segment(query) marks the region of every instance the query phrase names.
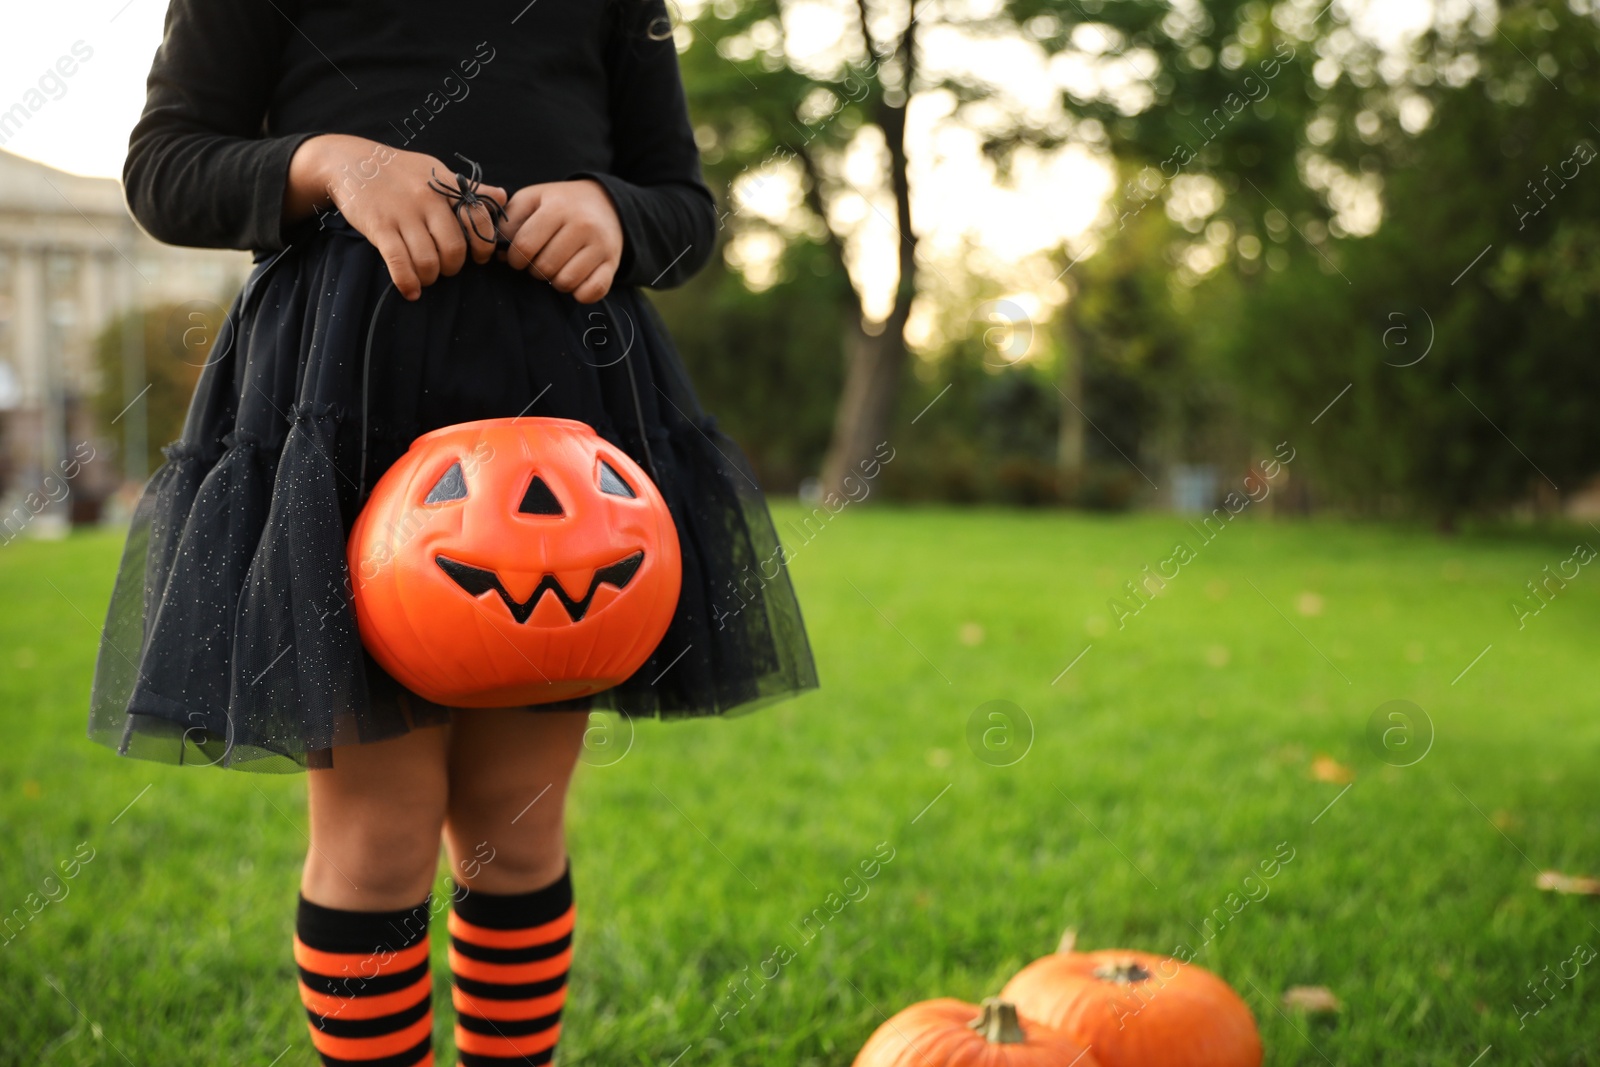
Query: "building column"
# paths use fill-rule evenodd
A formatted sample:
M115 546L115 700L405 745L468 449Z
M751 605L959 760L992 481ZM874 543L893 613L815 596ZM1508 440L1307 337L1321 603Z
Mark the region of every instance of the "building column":
M41 249L18 245L14 265L14 351L21 395L20 410L37 413L43 401L45 376L44 354L47 317L43 257Z
M43 490L45 476L51 472L57 459L61 409L56 370L51 367L48 350L49 328L48 294L45 273L45 249L21 245L17 251L14 280L15 358L22 400L16 413L19 424L13 442L18 447L16 488L24 494ZM60 505L52 502L39 516L62 512Z
M92 249L86 249L81 252L78 272L79 292L77 299L79 310L78 343L72 347L78 352L80 363L72 368L72 380L82 384L85 389L98 385L99 370L95 345L98 333L104 327L109 316L106 269L105 258Z
M11 389L15 389L15 396L6 396L12 407L19 408L23 405L21 372L18 342L16 336L17 326L14 282L20 254L20 246L8 243L0 243L0 257L4 262L13 285L0 293L0 299L8 302L9 310L1 327L5 332L4 342L0 346L0 360L5 364L5 372ZM0 408L1 417L11 408ZM6 455L13 455L15 450L9 447Z

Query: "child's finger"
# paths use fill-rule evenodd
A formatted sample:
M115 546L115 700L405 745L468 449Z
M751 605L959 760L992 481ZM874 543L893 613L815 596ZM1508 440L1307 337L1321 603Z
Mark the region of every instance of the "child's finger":
M546 245L559 228L561 222L548 212L535 212L517 231L507 252L507 262L513 269L526 270L543 251ZM548 271L536 276L547 277Z
M402 224L400 231L417 278L423 287L433 284L439 277L441 265L439 252L431 234L422 222Z
M539 207L542 200L542 193L539 186L529 186L521 189L511 196L505 204L507 219L502 225L507 234L513 234L519 230Z
M412 266L410 254L404 241L397 230L388 230L374 236L370 239L381 255L395 286L406 300L415 300L420 296L421 284Z
M603 259L599 266L582 282L574 290L572 294L579 303L594 303L608 294L615 274L616 265L610 259Z
M500 235L510 233L503 222L498 222L489 209L482 205L473 207L467 215L464 237L464 245L474 261L480 264L487 263L494 255L497 249L497 241Z
M586 245L577 249L550 278L550 284L560 292L572 293L590 276L605 257L603 251L594 245ZM562 234L558 234L555 244L560 241Z
M585 238L580 229L568 223L559 227L533 260L532 269L537 275L554 284L555 280L567 266L586 246Z
M425 213L426 227L439 254L441 275L448 277L456 275L464 266L468 252L468 243L454 212L441 205Z

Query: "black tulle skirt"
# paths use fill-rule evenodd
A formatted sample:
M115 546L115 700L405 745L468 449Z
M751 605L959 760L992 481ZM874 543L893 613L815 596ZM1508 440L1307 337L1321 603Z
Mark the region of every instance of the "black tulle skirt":
M740 713L817 686L815 667L766 503L739 449L701 409L668 334L650 303L634 288L615 289L601 305L586 305L498 262L473 264L425 289L414 304L399 298L374 247L338 222L256 266L227 316L192 400L183 434L145 487L133 517L101 641L91 700L88 735L130 757L281 772L331 766L335 746L372 742L473 712L429 703L384 672L361 646L348 591L345 538L366 493L418 435L452 423L518 415L579 419L653 472L677 526L683 559L682 591L672 625L649 661L626 682L588 698L528 710L603 710L662 717Z

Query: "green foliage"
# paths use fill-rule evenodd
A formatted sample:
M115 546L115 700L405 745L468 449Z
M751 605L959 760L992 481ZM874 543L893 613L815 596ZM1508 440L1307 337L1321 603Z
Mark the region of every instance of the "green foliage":
M1063 92L1064 121L1043 122L1000 107L1004 85L922 70L912 92L949 92L953 123L971 122L1003 176L1020 149L1081 142L1105 151L1120 174L1094 254L1070 267L1073 296L1057 323L1032 325L1049 346L1018 367L997 366L963 328L963 311L988 296L983 279L938 277L941 328L898 406L894 435L912 457L884 477L889 496L1120 507L1155 495L1149 486L1176 462L1209 462L1239 470L1263 441L1309 441L1296 477L1316 484L1317 499L1357 513L1424 514L1444 524L1532 499L1547 506L1600 468L1600 437L1590 433L1600 366L1591 359L1600 276L1600 179L1580 155L1600 144L1596 17L1586 6L1521 2L1445 9L1399 59L1352 32L1339 5L1241 0L1176 6L1154 0L1062 5L1013 0L980 17L920 7L927 24L987 38L1023 35L1050 53L1126 76L1108 88ZM712 185L726 191L740 175L797 181L801 197L779 221L724 203L727 233L782 243L785 280L748 301L724 275L693 289L700 305L725 309L760 343L744 365L726 362L727 332L684 308L671 319L711 405L736 431L774 486L793 486L817 463L846 327L861 311L843 270L842 238L824 222L831 197L859 193L841 178L843 152L903 92L895 56L870 54L858 28L847 25L835 64L800 70L786 57L781 7L724 0L693 23L683 60ZM1070 486L1055 474L1062 359L1080 358L1088 462ZM1381 196L1383 226L1374 234L1358 203ZM810 345L827 375L799 374Z
M1182 460L1218 457L1218 424L1232 417L1232 393L1201 340L1222 321L1210 304L1197 304L1190 291L1176 281L1172 256L1183 242L1183 232L1158 209L1140 214L1098 254L1071 268L1075 298L1060 312L1084 366L1084 410L1093 424L1087 437L1089 457L1104 460L1142 461L1156 467Z
M651 295L681 352L703 405L744 449L764 489L789 493L816 471L826 446L842 373L840 339L849 324L845 314L847 280L833 270L825 251L814 244L798 243L786 250L780 280L770 288L756 293L719 257L685 287Z
M931 355L938 366L900 402L898 436L915 443L931 431L907 430L907 419L964 374L980 372L971 404L954 403L940 421L940 466L905 465L885 482L896 493L1017 502L1086 497L1101 505L1122 506L1134 498L1135 456L1174 457L1199 434L1213 403L1186 351L1183 331L1162 325L1172 320L1166 244L1188 236L1171 228L1159 206L1177 174L1216 173L1234 190L1252 178L1271 185L1294 173L1291 150L1305 110L1260 101L1269 91L1291 92L1308 84L1311 55L1302 40L1276 28L1262 4L1224 4L1180 18L1165 2L1059 5L1017 0L981 16L926 7L916 10L923 35L940 28L983 38L1019 36L1093 64L1112 65L1126 52L1140 60L1142 101L1110 91L1063 99L1069 122L1027 120L993 105L1005 99L1005 87L975 76L922 69L909 87L892 37L869 41L863 28L849 24L836 52L799 70L787 52L782 8L730 0L710 6L690 27L681 59L709 180L724 195L724 222L732 239L758 235L792 249L818 242L841 283L823 306L842 323L861 316L859 300L845 280L844 239L832 226L828 206L839 196L871 195L842 176L844 154L866 126L888 122L886 109L913 93L945 92L956 106L948 122L972 124L1003 173L1020 146L1053 147L1074 139L1101 146L1129 162L1130 183L1114 209L1138 239L1079 270L1109 291L1085 290L1085 403L1096 426L1083 486L1061 486L1054 472L1056 388L1043 370L990 381L958 337L946 337ZM741 177L762 189L792 181L801 194L785 218L775 219L736 206L732 187ZM787 439L775 450L746 437L752 453L775 451L782 483L809 447ZM713 383L706 388L715 407L775 401ZM789 436L786 413L768 405L747 419L768 433ZM1213 100L1231 108L1242 84L1256 85L1249 110L1198 113L1194 101ZM1087 44L1072 30L1091 22L1110 35L1104 47ZM688 339L684 352L701 376L714 358ZM1199 129L1207 138L1173 168L1169 160ZM812 295L792 287L766 291L767 301ZM779 365L771 377L788 383L791 373Z
M1516 502L1577 489L1600 465L1600 440L1592 432L1600 386L1594 339L1600 335L1600 225L1600 135L1587 120L1600 110L1600 87L1578 73L1592 67L1599 32L1592 17L1523 8L1509 10L1500 29L1472 53L1483 74L1460 89L1432 92L1433 121L1419 136L1373 134L1374 172L1383 174L1385 223L1374 236L1331 241L1316 255L1293 233L1283 235L1284 268L1259 274L1236 305L1236 334L1221 344L1241 389L1251 397L1246 413L1276 434L1314 441L1305 465L1345 505L1367 512L1422 512L1448 526L1466 514L1497 512ZM1310 420L1349 385L1349 393L1311 428ZM1562 81L1545 80L1541 63Z
M888 499L1033 505L1058 502L1061 496L1054 463L1056 396L1047 377L1031 364L1002 370L981 358L981 352L965 347L926 367L927 377L911 384L891 439L896 458L884 468L880 485Z
M716 1067L840 1067L890 1012L928 996L986 996L1073 925L1084 947L1192 948L1252 1006L1273 1067L1363 1064L1462 1067L1492 1044L1486 1063L1592 1064L1600 998L1592 964L1565 982L1575 944L1597 945L1591 899L1538 891L1535 868L1592 874L1600 837L1593 801L1600 700L1589 680L1600 585L1580 576L1520 630L1507 604L1539 570L1571 555L1571 542L1465 535L1450 543L1389 527L1235 521L1205 547L1175 518L848 507L792 555L824 689L738 720L637 724L625 757L583 763L568 810L579 918L562 1062ZM83 737L97 619L109 594L119 541L100 534L0 548L0 697L9 711L0 774L0 908L55 894L1 950L0 1063L48 1066L313 1064L290 948L306 816L304 779L125 761ZM1369 718L1398 696L1431 715L1438 740L1415 766L1393 766L1370 747ZM1200 556L1120 630L1107 600L1185 538ZM1263 899L1198 933L1281 842L1295 851ZM1000 736L1015 748L969 748L976 709L1003 698L1027 713ZM434 930L437 1058L452 1063L445 930ZM1327 985L1345 1004L1338 1016L1306 1017L1279 1002L1292 985ZM62 895L58 865L84 841L95 853ZM1322 753L1356 772L1348 790L1309 771ZM894 856L868 881L859 867L883 842ZM784 531L801 516L791 504L775 513ZM761 973L781 943L793 959ZM799 927L819 907L828 922Z
M1097 255L1061 267L1074 296L1050 321L967 330L927 364L906 403L896 432L911 457L885 480L892 497L1022 504L1060 503L1097 510L1120 510L1151 497L1157 489L1151 480L1171 461L1208 458L1244 461L1226 431L1234 418L1232 394L1196 338L1218 325L1211 314L1185 313L1193 294L1174 283L1170 255L1182 234L1159 209L1140 214ZM1083 469L1061 469L1059 440L1063 413L1075 404L1086 417ZM1012 362L1003 357L1015 330L1030 330L1026 358ZM1081 364L1081 393L1069 397L1064 372L1072 361ZM927 419L917 414L938 398Z
M113 432L119 429L130 400L124 385L125 360L130 349L141 361L148 390L138 402L146 417L146 471L154 471L164 461L160 448L180 438L188 405L224 316L224 309L210 302L198 301L185 304L160 304L125 313L109 323L96 338L94 350L103 386L93 402L101 425Z

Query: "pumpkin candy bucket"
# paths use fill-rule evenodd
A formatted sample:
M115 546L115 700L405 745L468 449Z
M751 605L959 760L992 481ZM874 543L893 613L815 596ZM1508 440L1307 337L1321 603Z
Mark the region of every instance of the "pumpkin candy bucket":
M547 703L585 696L619 684L641 667L659 644L674 616L681 584L681 557L675 524L657 487L629 457L580 421L522 416L460 423L425 434L379 479L351 529L347 549L358 629L365 648L398 682L426 699L450 707L499 707Z

